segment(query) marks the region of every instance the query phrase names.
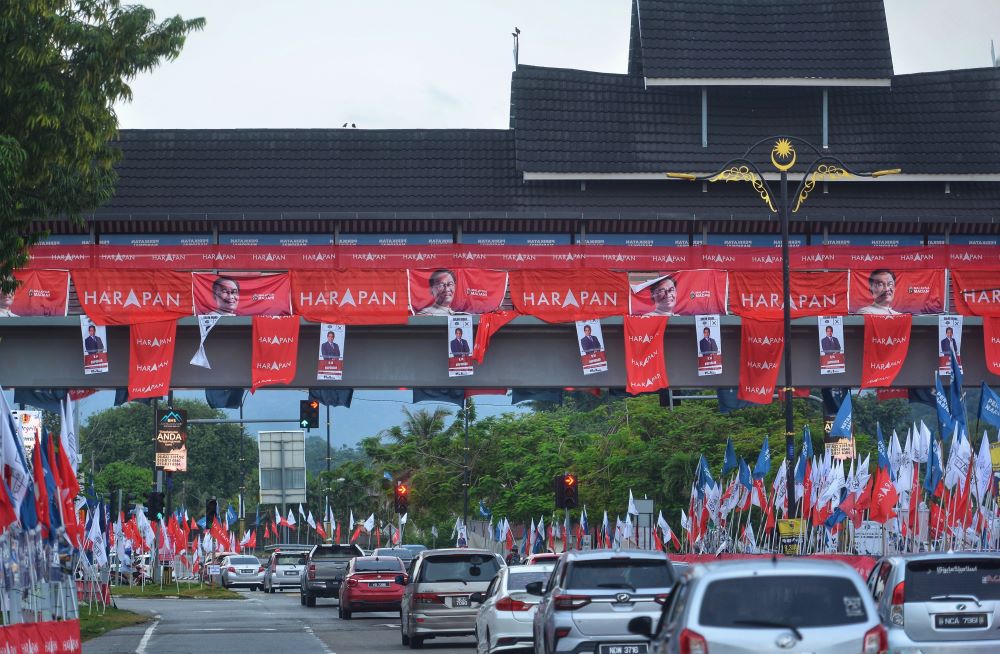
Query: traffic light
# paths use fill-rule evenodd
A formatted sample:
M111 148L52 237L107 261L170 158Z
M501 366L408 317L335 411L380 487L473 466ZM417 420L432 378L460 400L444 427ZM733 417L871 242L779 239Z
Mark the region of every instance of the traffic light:
M316 400L300 400L300 407L299 426L304 429L309 429L318 428L319 424L319 409L320 403Z
M564 498L564 508L569 509L578 508L580 504L579 499L579 480L572 473L568 473L563 476Z
M557 475L553 480L553 488L555 496L555 508L562 509L566 508L565 499L565 494L564 475Z
M205 513L206 523L205 530L208 531L211 527L217 516L217 500L213 497L206 501L206 509Z
M408 486L402 482L397 482L395 489L395 512L400 515L408 513L409 490Z
M148 518L155 521L159 515L163 514L164 510L164 493L162 492L152 491L148 493L147 498Z

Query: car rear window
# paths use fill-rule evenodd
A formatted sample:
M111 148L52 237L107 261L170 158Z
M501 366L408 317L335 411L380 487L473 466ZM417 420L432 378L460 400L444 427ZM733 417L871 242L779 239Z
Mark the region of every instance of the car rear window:
M979 600L1000 600L1000 559L988 558L924 561L914 561L907 563L904 590L904 601L909 602L918 602L931 601L934 597L944 600L951 599L944 596L973 596Z
M302 553L289 553L287 554L278 554L276 558L276 563L279 565L302 565L305 561L305 555Z
M488 582L495 576L499 569L499 565L495 557L489 555L464 554L458 555L427 557L421 567L420 582L427 583L435 583L453 581L476 582Z
M405 560L411 559L415 557L415 553L411 551L403 549L381 548L373 551L373 556L390 556L399 558Z
M528 583L539 581L544 583L551 576L551 571L541 571L539 572L527 572L511 573L508 578L507 584L508 590L525 590Z
M358 552L355 547L348 545L343 545L339 546L325 546L317 548L311 558L317 561L333 559L341 559L348 557L358 556Z
M380 560L357 560L355 564L355 572L361 572L390 571L399 572L403 572L403 565L398 559L394 558L384 558Z
M699 619L700 625L727 628L782 628L825 627L866 622L868 618L863 600L856 585L846 577L809 575L811 576L761 576L720 580L709 583L702 599Z
M620 558L586 561L576 561L571 564L566 585L567 588L590 589L600 588L615 589L663 588L672 586L674 578L669 562L665 560Z
M259 565L259 560L255 557L230 557L230 563L234 565Z

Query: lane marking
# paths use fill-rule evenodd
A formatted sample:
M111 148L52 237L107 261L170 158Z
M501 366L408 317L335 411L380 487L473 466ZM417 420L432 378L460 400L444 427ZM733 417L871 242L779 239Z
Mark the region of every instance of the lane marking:
M303 630L317 640L321 644L323 653L326 654L334 654L320 638L316 635L311 626L307 625L303 625Z
M161 616L158 614L154 614L154 622L147 628L135 651L135 654L145 654L148 645Z

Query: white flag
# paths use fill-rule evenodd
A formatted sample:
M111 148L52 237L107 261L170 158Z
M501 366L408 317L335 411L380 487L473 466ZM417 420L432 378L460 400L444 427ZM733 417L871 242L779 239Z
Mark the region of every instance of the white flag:
M373 513L369 517L363 524L363 527L366 532L371 532L375 525L375 517Z
M16 427L11 414L11 409L0 387L0 434L0 466L5 467L9 480L9 495L16 514L28 490L29 486L32 482L28 467L26 456L20 442L20 434Z
M306 519L308 525L314 530L316 529L316 523L312 514L310 510Z
M634 502L633 494L631 489L629 489L629 498L628 502L627 513L629 514L638 516L639 513Z
M990 445L987 433L984 430L984 434L981 444L980 450L977 456L975 464L976 495L980 505L986 491L989 487L993 477L990 449Z
M78 441L74 421L74 411L72 399L67 395L64 401L60 403L61 418L60 425L60 438L61 444L74 471L78 470L80 459L79 454Z
M293 512L291 508L289 508L288 512L287 521L289 527L295 527L297 523Z
M208 335L217 323L221 316L219 315L198 315L199 328L200 332L200 343L198 349L190 361L191 365L199 366L207 369L211 369L210 361L208 361L204 346Z

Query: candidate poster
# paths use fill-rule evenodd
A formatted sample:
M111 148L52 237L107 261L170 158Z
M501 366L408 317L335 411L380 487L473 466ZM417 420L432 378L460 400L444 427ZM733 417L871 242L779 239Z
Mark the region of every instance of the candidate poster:
M583 372L587 375L608 371L608 367L600 321L596 319L575 321Z
M102 325L95 325L87 315L80 315L81 336L84 370L85 375L104 373L108 372L109 368L108 354L106 344L107 340L106 327Z
M155 448L155 468L167 472L187 472L187 450L186 445L187 435L186 431L187 411L178 409L168 408L156 410L157 428Z
M842 317L820 316L817 318L818 324L818 338L821 375L836 374L846 373L846 360L844 346L843 324Z
M222 275L207 273L191 273L194 308L197 315L244 316L286 316L291 314L291 289L290 276L286 273L263 275L255 273L229 273Z
M343 359L346 342L346 328L344 324L328 323L322 323L319 338L319 345L317 369L317 380L326 381L340 381L343 377Z
M448 319L448 369L449 377L472 376L473 372L472 354L473 350L473 334L472 317L468 315L450 315Z
M630 287L629 310L630 315L647 316L662 316L712 314L723 314L726 309L726 296L727 272L718 270L690 270L661 273L652 278L642 274L632 274L629 278Z
M500 306L505 296L507 287L507 273L503 271L472 269L454 269L440 268L425 270L408 270L408 280L410 307L413 314L420 316L444 316L459 313L481 314L496 311Z
M34 450L39 442L42 434L42 412L35 410L13 410L11 412L16 426L20 435L21 441L25 451L26 456L30 461Z
M698 361L698 376L722 375L723 364L721 346L720 316L716 314L710 315L699 315L695 316L696 341L696 349Z
M939 373L945 375L951 375L951 353L954 352L957 360L960 372L964 372L961 357L962 331L963 317L959 315L940 315L938 322L938 351Z
M851 271L850 278L849 301L849 313L865 315L938 314L944 312L945 283L943 270L893 270L884 268L867 271Z

